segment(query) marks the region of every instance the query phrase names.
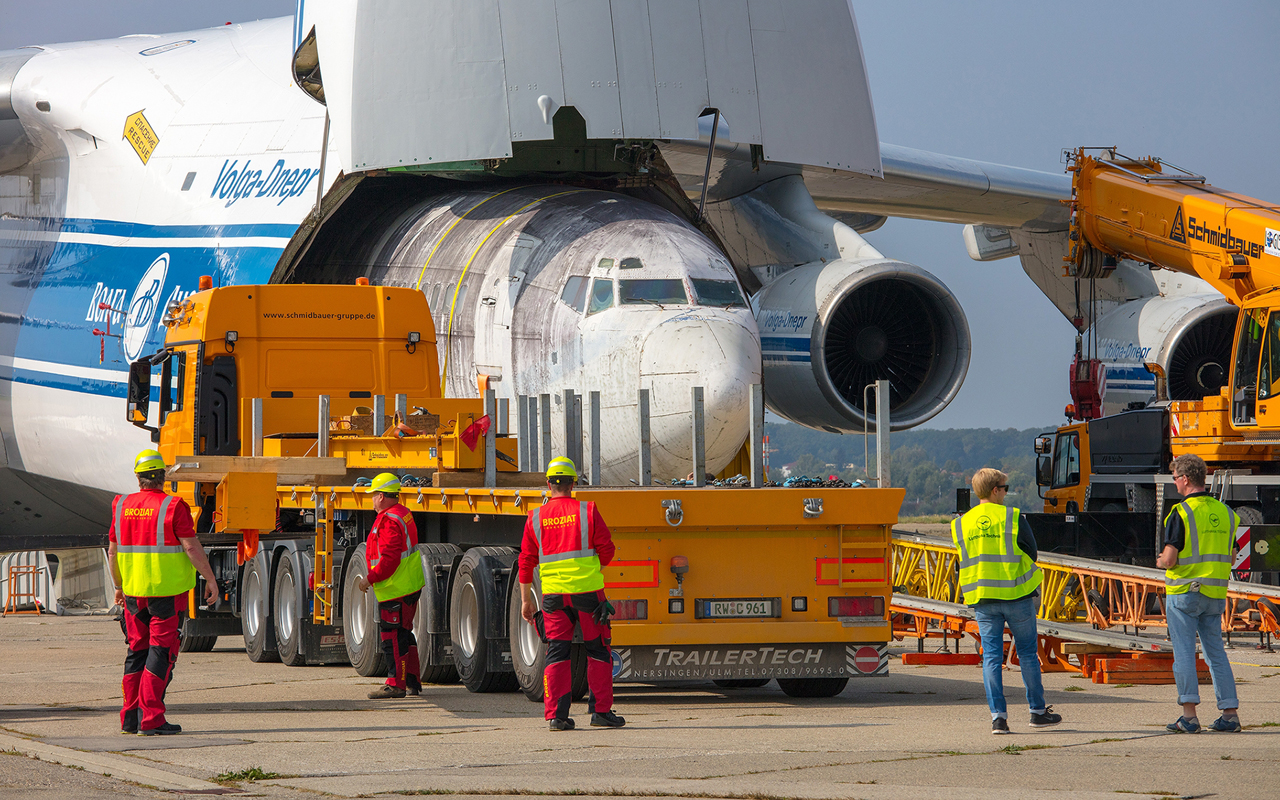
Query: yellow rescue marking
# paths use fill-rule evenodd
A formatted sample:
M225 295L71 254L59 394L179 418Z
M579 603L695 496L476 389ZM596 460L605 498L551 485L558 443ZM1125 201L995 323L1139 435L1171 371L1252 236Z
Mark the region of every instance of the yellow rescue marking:
M143 114L143 109L127 117L122 138L127 140L140 158L144 165L148 163L151 156L161 140Z
M516 216L532 206L550 199L582 192L588 190L578 189L553 194L533 200L517 209L505 218L485 235L476 247L468 259L454 288L451 300L447 325L445 348L445 356L442 369L442 382L447 376L447 369L449 360L453 321L459 291L473 261L489 238L509 221Z

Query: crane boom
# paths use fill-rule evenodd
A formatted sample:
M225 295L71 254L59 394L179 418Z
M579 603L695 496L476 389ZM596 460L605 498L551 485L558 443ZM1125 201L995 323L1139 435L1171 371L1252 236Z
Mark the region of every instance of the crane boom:
M1214 187L1202 177L1152 157L1133 159L1118 155L1113 147L1104 150L1104 158L1086 154L1091 148L1081 148L1068 155L1073 184L1070 254L1065 259L1079 278L1100 277L1122 257L1201 277L1237 306L1251 293L1280 286L1280 206Z

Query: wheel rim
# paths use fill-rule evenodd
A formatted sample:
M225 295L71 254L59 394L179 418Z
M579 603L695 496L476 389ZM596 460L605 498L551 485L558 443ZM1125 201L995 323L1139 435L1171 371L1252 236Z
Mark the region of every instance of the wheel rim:
M369 592L361 593L356 592L361 596L353 605L356 613L351 614L351 636L356 646L356 650L360 649L364 641L366 629L366 619L368 598ZM352 592L356 591L352 586Z
M292 569L287 569L278 577L276 626L280 640L287 642L292 640L295 625L297 606L297 595Z
M249 572L249 577L246 582L243 613L242 614L242 624L250 639L256 639L260 629L262 609L262 593L258 572L255 568Z
M458 644L467 658L472 657L476 650L479 636L479 604L474 584L468 580L462 587L459 612Z
M530 624L521 617L518 622L519 628L517 638L518 649L522 664L527 667L532 667L536 661L542 644L535 626Z

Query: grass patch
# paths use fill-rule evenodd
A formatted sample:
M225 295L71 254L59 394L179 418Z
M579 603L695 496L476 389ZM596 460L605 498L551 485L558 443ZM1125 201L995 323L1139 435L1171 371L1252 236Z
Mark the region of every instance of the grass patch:
M1062 691L1074 692L1085 691L1084 687L1077 685L1067 685Z
M1178 793L1174 792L1160 790L1146 791L1122 790L1115 790L1116 793L1134 794L1158 796L1170 796L1174 797L1179 796Z
M945 523L949 523L954 519L954 515L923 515L921 516L901 516L897 519L899 523L934 524Z
M1136 684L1128 683L1120 683L1114 684L1114 688L1131 688Z
M251 782L288 777L277 773L267 772L255 765L238 771L229 771L217 774L212 781L222 784L230 783Z
M1221 761L1222 760L1232 760L1232 756L1228 754L1220 756Z
M1242 726L1245 730L1275 727L1280 727L1280 723L1274 722L1265 722L1261 723L1258 723Z
M993 752L1015 755L1025 751L1047 749L1054 749L1054 745L1035 744L1033 745L1010 745Z
M1121 738L1102 738L1098 739L1090 740L1089 744L1116 742L1125 741Z

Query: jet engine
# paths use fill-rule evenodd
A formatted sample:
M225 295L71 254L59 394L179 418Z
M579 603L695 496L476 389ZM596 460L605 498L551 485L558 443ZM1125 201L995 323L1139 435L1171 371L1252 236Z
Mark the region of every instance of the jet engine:
M864 389L878 379L890 380L890 428L898 431L922 424L946 407L960 389L970 361L971 343L966 317L953 294L939 279L916 265L878 258L804 265L788 271L763 288L753 299L762 344L763 374L767 406L776 413L802 425L839 433L863 432L864 424L873 424L875 414L864 407Z
M1132 301L1119 306L1099 318L1096 328L1097 357L1105 364L1104 379L1100 387L1104 414L1116 413L1139 403L1150 403L1157 399L1155 377L1145 369L1145 362L1157 362L1166 372L1168 398L1172 400L1197 400L1217 392L1228 382L1232 342L1239 309L1214 293L1178 296L1157 296ZM1087 338L1095 331L1086 331Z

